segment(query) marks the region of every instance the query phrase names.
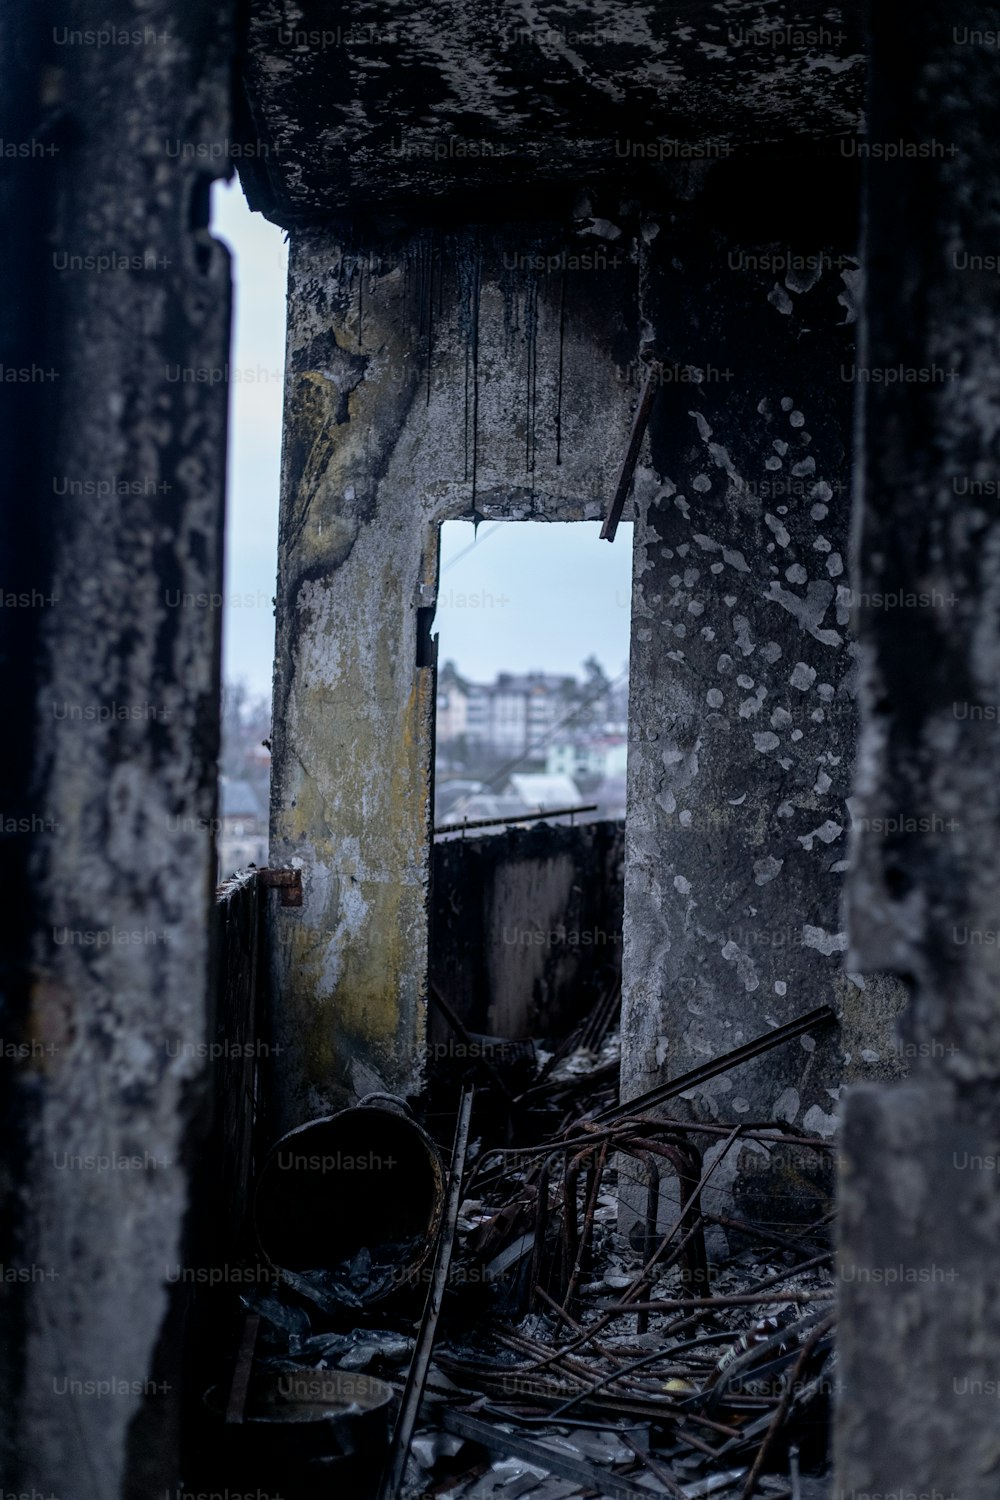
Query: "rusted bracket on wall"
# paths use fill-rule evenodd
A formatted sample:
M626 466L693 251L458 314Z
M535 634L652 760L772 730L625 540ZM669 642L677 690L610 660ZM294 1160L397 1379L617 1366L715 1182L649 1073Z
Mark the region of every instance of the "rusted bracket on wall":
M258 871L258 878L265 887L278 889L280 893L280 904L284 907L301 907L303 903L303 893L301 871L297 869L274 869L266 868Z
M660 365L653 360L649 365L632 426L627 449L620 471L616 489L599 537L613 543L625 502L630 489L657 388L660 382Z

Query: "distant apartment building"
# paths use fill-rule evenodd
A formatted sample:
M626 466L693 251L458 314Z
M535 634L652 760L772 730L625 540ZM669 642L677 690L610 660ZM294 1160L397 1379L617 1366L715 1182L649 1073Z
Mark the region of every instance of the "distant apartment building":
M492 692L492 735L495 748L504 753L521 754L539 746L544 752L544 743L558 717L560 709L560 689L565 687L567 679L541 674L515 674L500 673Z
M573 686L573 678L541 673L516 674L500 673L493 684L477 684L464 681L449 663L440 672L437 700L437 742L443 746L463 737L468 747L480 746L505 755L522 755L537 747L543 758L546 742L561 715L566 713L566 691Z
M255 788L249 780L222 776L220 780L219 824L217 842L218 880L226 879L236 871L252 864L262 869L267 865L268 843L267 813Z
M469 746L490 745L492 732L492 703L490 689L484 684L469 684L467 688L466 733L466 741Z
M576 780L582 777L618 778L625 776L627 759L627 741L624 736L606 735L597 737L561 738L548 746L546 756L546 772L551 775L564 775Z
M442 671L439 678L436 706L436 733L438 742L448 744L466 735L468 728L469 688L456 674Z

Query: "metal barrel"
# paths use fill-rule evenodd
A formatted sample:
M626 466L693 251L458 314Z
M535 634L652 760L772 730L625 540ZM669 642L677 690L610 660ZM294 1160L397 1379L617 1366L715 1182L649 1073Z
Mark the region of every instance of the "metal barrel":
M424 1280L440 1227L444 1202L444 1168L435 1143L391 1096L375 1096L359 1105L303 1124L276 1141L263 1162L255 1194L254 1221L258 1244L267 1261L280 1272L331 1271L352 1261L363 1248L370 1251L376 1266L389 1266L389 1271L373 1271L371 1284L354 1288L362 1303L376 1303Z

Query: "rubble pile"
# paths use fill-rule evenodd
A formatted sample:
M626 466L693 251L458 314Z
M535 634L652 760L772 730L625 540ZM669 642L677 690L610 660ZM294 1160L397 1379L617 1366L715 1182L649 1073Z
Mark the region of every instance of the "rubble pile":
M272 1422L275 1381L322 1404L325 1381L343 1433L345 1378L351 1375L396 1392L402 1403L392 1439L352 1455L350 1441L306 1467L301 1494L311 1493L317 1465L355 1460L351 1494L390 1500L563 1500L583 1496L819 1500L829 1471L828 1428L836 1366L829 1182L829 1145L776 1121L727 1123L673 1119L650 1096L621 1106L610 1083L618 1048L607 1009L602 1032L536 1057L537 1078L508 1101L502 1130L487 1111L479 1129L473 1099L466 1096L448 1178L449 1208L436 1216L436 1254L422 1256L412 1240L362 1246L335 1265L298 1270L277 1268L275 1283L242 1295L257 1341L244 1370L246 1426L263 1399ZM815 1158L809 1221L753 1222L721 1211L722 1181L745 1149L775 1159L793 1147L800 1163ZM559 1129L539 1140L534 1099L547 1088L550 1125L555 1095ZM801 1021L752 1045L759 1051L802 1032ZM488 1089L504 1083L491 1063ZM290 1495L297 1493L286 1465L282 1478Z
M578 1122L561 1142L534 1149L485 1152L469 1172L468 1185L477 1192L462 1204L455 1269L492 1288L495 1313L474 1331L443 1326L426 1403L434 1419L414 1445L410 1492L468 1500L489 1496L551 1500L583 1493L748 1496L804 1495L805 1470L818 1479L828 1469L827 1428L835 1365L829 1204L797 1239L739 1224L744 1247L710 1268L704 1244L712 1179L744 1141L824 1151L824 1145L775 1125L729 1129L706 1168L694 1144L699 1135L718 1147L718 1128L626 1117L605 1131L591 1121ZM677 1169L682 1200L669 1228L659 1227L659 1172L651 1172L648 1213L633 1246L618 1239L617 1163L629 1154Z

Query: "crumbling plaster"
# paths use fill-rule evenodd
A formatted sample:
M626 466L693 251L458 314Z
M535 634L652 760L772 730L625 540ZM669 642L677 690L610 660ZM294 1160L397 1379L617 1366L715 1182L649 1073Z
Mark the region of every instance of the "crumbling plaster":
M450 517L597 521L626 439L634 388L623 378L637 343L627 310L634 305L635 257L576 236L571 225L454 232L415 231L373 248L347 245L323 230L292 234L285 450L280 548L271 852L274 861L303 867L304 905L277 911L272 930L272 988L280 1044L279 1118L289 1124L375 1085L404 1091L419 1086L426 986L434 674L423 638L435 596L438 526ZM589 255L585 268L545 270L536 258Z
M844 1082L905 1072L892 1024L904 998L898 982L843 966L847 940L840 909L852 808L858 670L848 552L857 263L849 183L840 204L776 209L764 242L729 209L722 228L711 189L672 217L647 223L642 314L649 350L660 358L662 377L651 424L650 458L658 483L636 507L623 997L623 1092L630 1097L826 1002L837 1022L692 1091L685 1105L694 1117L734 1122L778 1118L795 1130L832 1139ZM747 1181L714 1179L723 1194L761 1196L764 1173L746 1151ZM683 380L685 367L701 372L698 383ZM827 236L839 206L839 233Z

